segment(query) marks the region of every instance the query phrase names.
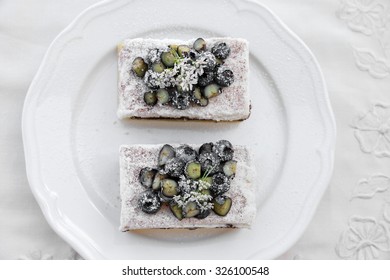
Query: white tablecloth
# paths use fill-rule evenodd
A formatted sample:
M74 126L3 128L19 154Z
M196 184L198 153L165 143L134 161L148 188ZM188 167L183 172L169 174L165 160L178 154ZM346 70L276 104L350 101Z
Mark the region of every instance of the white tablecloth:
M386 0L260 0L278 15L309 47L318 59L325 77L338 128L334 172L333 177L312 221L304 234L294 246L280 258L285 259L390 259L390 2ZM33 1L11 0L1 0L0 5L0 237L0 259L76 259L81 258L73 249L54 233L45 220L30 190L26 176L21 131L21 116L24 99L29 85L51 41L77 14L98 0L37 0Z

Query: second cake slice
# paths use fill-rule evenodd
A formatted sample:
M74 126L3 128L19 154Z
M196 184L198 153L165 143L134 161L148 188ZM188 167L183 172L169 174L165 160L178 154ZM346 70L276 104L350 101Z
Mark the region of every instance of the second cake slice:
M250 99L248 89L249 54L247 41L243 39L229 38L222 38L192 39L187 41L166 39L162 40L137 38L126 40L118 45L118 96L119 102L117 114L119 118L147 118L186 119L224 121L235 121L247 119L250 114Z
M169 228L219 228L223 227L250 228L253 222L256 211L254 175L254 170L249 151L245 146L232 146L227 140L221 140L215 143L206 143L201 146L197 145L123 145L120 149L120 190L122 203L121 212L121 230L126 231L138 229Z

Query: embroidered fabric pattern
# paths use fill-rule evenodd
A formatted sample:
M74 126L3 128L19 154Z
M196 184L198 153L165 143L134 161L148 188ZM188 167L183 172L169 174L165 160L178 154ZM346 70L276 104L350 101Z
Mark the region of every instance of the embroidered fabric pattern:
M361 115L353 122L352 126L354 129L354 134L359 143L360 147L363 152L372 154L378 157L390 157L390 106L378 103L373 105L371 109L366 113Z
M376 259L389 257L388 252L390 252L390 236L389 231L390 219L390 204L387 200L386 195L382 206L383 212L377 217L369 217L353 216L349 218L347 229L341 233L338 243L336 245L336 252L339 257L345 259ZM382 197L386 192L388 197L390 185L390 178L381 174L376 174L366 178L361 179L353 190L351 199L370 199L380 193Z
M367 47L353 46L353 51L357 67L363 71L367 71L372 77L380 79L387 77L390 73L390 12L389 7L387 7L375 0L343 0L338 11L335 13L339 18L344 21L351 30L371 38L372 43L376 45L375 49Z

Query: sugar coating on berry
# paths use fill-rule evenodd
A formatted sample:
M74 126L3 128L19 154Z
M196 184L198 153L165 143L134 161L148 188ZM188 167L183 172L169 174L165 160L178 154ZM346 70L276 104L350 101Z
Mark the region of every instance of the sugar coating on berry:
M216 57L220 59L225 59L229 56L230 52L230 49L228 45L224 42L219 42L213 46L211 51L215 56Z
M234 81L234 75L231 69L225 66L220 66L222 67L219 67L216 74L215 81L220 85L226 87L231 85Z
M180 176L183 172L185 164L184 162L177 158L172 158L167 161L164 168L164 173L170 174L172 176L176 176L176 177Z
M204 87L213 82L216 75L217 74L213 71L208 71L203 74L203 75L199 77L198 82L199 85Z
M155 48L150 50L146 58L149 63L151 64L161 62L161 55L163 51L164 50L157 48Z
M232 145L229 141L225 140L219 140L221 141L217 141L213 147L213 152L215 152L217 154L221 161L227 161L233 159L234 151Z
M172 99L171 99L173 106L180 110L183 110L189 107L190 103L190 95L187 93L181 93L177 91L174 91L172 95Z
M210 190L214 195L218 195L222 194L226 192L230 189L230 182L228 178L223 174L222 173L218 173L213 176L213 182L210 188Z
M186 162L193 160L195 160L197 157L197 152L189 146L187 145L180 145L176 150L176 157Z
M202 170L203 172L207 172L210 174L211 174L215 173L218 169L217 167L219 166L220 162L219 158L218 157L215 153L207 152L203 152L205 153L200 154L199 159L200 164L201 162Z
M146 191L142 193L139 199L139 203L142 210L143 211L150 214L155 213L159 210L161 206L161 202L157 194L151 191Z
M215 55L209 51L205 51L199 55L197 60L202 64L204 72L205 71L213 71L217 64Z

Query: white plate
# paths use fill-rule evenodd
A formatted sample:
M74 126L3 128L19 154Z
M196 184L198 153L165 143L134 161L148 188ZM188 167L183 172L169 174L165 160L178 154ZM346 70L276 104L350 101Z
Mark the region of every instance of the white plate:
M317 63L307 47L278 20L269 10L252 1L158 0L104 1L89 8L74 20L52 43L26 97L22 125L28 177L33 192L51 226L86 259L220 259L273 258L283 253L298 239L311 219L331 176L335 136L335 126L324 82ZM119 185L118 148L120 144L145 143L201 143L226 138L235 144L244 144L252 147L257 170L258 206L257 218L251 230L225 230L167 231L161 230L126 233L119 232ZM116 44L127 37L177 38L184 39L212 36L225 36L246 38L250 44L250 92L252 100L252 115L247 121L233 123L218 123L167 121L118 120L116 116Z

